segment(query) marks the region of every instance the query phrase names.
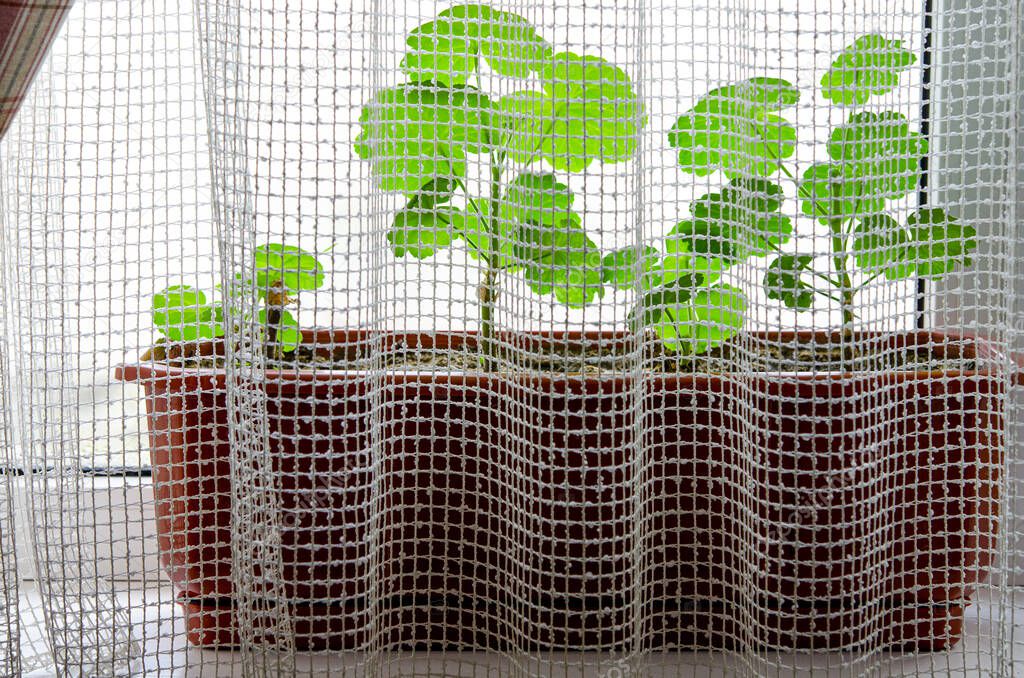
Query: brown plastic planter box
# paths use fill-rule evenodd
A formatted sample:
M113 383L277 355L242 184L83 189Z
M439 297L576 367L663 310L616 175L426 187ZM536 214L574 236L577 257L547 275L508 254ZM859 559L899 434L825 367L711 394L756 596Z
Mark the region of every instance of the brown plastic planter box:
M281 372L266 375L271 459L281 484L283 582L301 649L352 648L372 640L405 647L479 647L562 648L624 648L639 612L651 647L699 648L727 646L737 638L766 647L849 648L865 643L939 650L960 640L964 610L991 563L997 527L1004 373L980 371L936 373L661 375L642 378L425 373ZM186 611L190 640L199 646L237 644L231 581L230 466L224 370L173 367L158 361L118 367L117 377L144 385L147 402L161 559ZM898 335L861 335L882 350L929 343L967 357L995 356L984 341L917 332ZM440 334L389 336L384 341L424 347L456 346L474 337ZM320 331L306 336L320 344L366 345L366 333ZM581 341L572 334L526 337L526 343ZM760 339L792 341L795 334L773 334ZM639 589L642 609L630 597Z

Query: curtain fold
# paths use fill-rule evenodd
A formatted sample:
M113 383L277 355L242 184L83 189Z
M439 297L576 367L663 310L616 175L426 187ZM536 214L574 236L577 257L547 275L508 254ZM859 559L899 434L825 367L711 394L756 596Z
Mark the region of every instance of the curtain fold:
M127 615L108 582L99 580L94 502L84 493L76 396L59 384L75 371L66 339L54 343L53 336L68 335L69 319L54 311L65 304L64 266L50 269L53 275L37 289L34 302L51 309L54 323L38 332L23 330L33 312L12 291L32 286L26 260L41 252L39 242L62 242L65 230L60 220L26 217L50 212L55 198L48 189L61 172L54 141L58 139L49 110L58 104L51 79L33 91L32 87L75 2L71 0L0 1L0 140L6 136L23 106L28 109L17 136L4 144L4 168L0 182L3 204L0 210L0 290L5 300L0 305L0 439L3 480L0 489L0 553L2 564L4 629L1 635L3 676L112 675L125 672L132 650ZM30 238L18 239L26 231L35 231Z

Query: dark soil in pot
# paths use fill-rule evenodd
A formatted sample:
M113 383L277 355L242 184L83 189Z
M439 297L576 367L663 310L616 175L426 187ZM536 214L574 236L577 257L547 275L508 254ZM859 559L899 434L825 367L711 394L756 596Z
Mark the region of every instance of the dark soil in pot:
M977 359L961 357L961 341L937 347L927 345L887 346L872 342L851 342L839 336L813 338L797 337L781 342L767 342L742 336L701 355L691 356L671 351L651 338L640 346L622 341L599 342L551 343L506 350L498 357L504 371L593 376L633 373L637 368L637 352L642 351L641 372L649 374L727 374L741 372L865 372L886 371L931 372L972 371L978 368ZM352 347L323 345L303 346L279 360L267 359L267 368L277 370L340 370L353 371L379 369L428 371L481 372L480 355L473 340L456 347L441 348L414 346L400 341L387 346L375 361L365 349L362 355L352 355ZM216 369L225 367L225 357L214 355L182 355L179 348L159 345L153 349L151 357L181 367Z

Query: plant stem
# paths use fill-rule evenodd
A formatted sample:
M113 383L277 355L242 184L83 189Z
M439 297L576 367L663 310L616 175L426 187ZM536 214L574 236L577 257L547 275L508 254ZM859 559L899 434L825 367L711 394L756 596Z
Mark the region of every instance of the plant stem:
M844 219L832 217L819 208L817 202L812 202L813 210L823 217L827 218L831 237L831 247L836 279L816 273L814 277L819 277L839 289L840 295L839 300L828 294L823 295L838 302L842 313L843 321L843 336L851 336L856 317L853 310L855 302L856 289L854 288L848 269L847 235L843 229ZM829 188L834 203L838 198L838 185L834 183ZM787 176L795 181L794 175L784 166L780 164L780 167ZM855 215L859 207L859 201L854 210Z
M487 229L488 233L487 250L483 258L485 269L480 288L480 318L481 348L483 355L483 369L488 372L496 370L497 353L494 340L494 312L497 295L497 269L496 264L499 255L498 242L500 235L500 203L501 197L502 159L499 155L492 152L490 158L491 171L490 190L490 204Z
M278 360L283 358L281 348L277 340L278 328L280 324L282 315L281 308L275 305L269 305L267 309L267 358L271 360Z
M829 229L831 234L831 245L834 263L839 284L840 298L840 305L843 321L843 336L849 338L852 334L856 317L853 311L856 291L853 286L848 270L847 236L843 228L844 219L830 216L828 220ZM830 192L833 206L840 198L841 185L837 182L830 182ZM859 208L859 200L854 204L853 219Z
M266 311L266 320L267 358L271 360L283 360L284 352L278 341L279 329L281 325L284 307L290 302L282 281L278 280L269 285L263 299Z
M848 271L847 237L843 230L843 219L831 217L820 210L816 201L812 201L813 210L828 219L832 240L833 261L836 269L837 280L815 273L816 277L822 278L834 286L839 288L840 294L839 304L842 312L844 336L851 336L856 318L853 310L856 292ZM782 163L772 147L767 145L769 156L777 161L779 169L791 180L797 184L799 198L800 192L799 181L794 173ZM834 203L838 197L837 184L831 183L830 192ZM852 214L856 215L859 205L859 200ZM823 295L835 299L830 294Z
M848 275L845 276L844 289L842 296L842 308L844 328L844 335L849 336L853 334L853 328L856 318L853 310L855 299L855 291L852 289L852 285Z
M482 365L484 370L490 372L495 370L494 330L493 317L494 303L491 297L494 293L495 272L493 268L488 265L484 273L480 289L480 315L481 343L480 348L483 354Z
M853 327L856 317L853 311L856 291L853 286L847 267L849 255L846 250L846 239L842 229L842 219L831 219L829 225L832 236L832 243L833 259L839 284L840 296L840 304L843 320L843 336L850 336L853 331Z

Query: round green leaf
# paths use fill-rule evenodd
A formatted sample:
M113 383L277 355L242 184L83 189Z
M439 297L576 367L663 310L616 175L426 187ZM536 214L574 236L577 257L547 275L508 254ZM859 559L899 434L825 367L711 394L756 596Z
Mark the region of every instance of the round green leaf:
M453 179L446 177L436 177L423 185L407 200L406 209L413 209L431 210L440 205L450 202L458 185Z
M444 85L465 85L478 69L481 56L498 74L518 78L526 78L542 64L550 54L551 49L524 18L516 14L477 4L464 4L454 6L440 13L437 18L414 29L406 40L409 50L401 62L401 68L413 81L438 83Z
M680 276L644 295L629 317L629 322L635 332L652 329L666 348L678 352L692 354L703 353L726 341L742 329L748 305L747 299L741 289L725 284L710 285L701 274L692 273Z
M905 262L908 252L907 246L911 239L906 229L888 214L878 214L862 218L853 234L852 248L857 266L871 274L887 271L887 277L896 273L889 270Z
M681 276L686 275L701 274L706 285L717 281L728 266L723 259L700 256L693 253L689 249L690 243L685 240L671 238L666 241L666 245L674 245L669 254L662 258L654 274L666 283L670 282Z
M372 163L373 173L382 189L413 194L427 183L440 177L446 180L465 176L467 155L485 152L491 143L493 104L487 96L472 88L409 84L381 90L363 109L360 117L361 131L355 142L356 154Z
M828 153L834 162L815 164L806 171L800 189L804 212L826 223L833 219L846 220L853 217L883 211L886 201L900 199L917 188L921 158L928 152L927 139L910 128L908 119L896 112L863 112L852 115L847 123L833 130L828 145Z
M960 223L941 208L921 209L910 216L907 224L913 245L907 252L907 263L911 264L917 274L924 277L939 278L961 267L969 266L971 262L970 253L977 247L976 230L973 226Z
M669 133L669 144L678 150L678 161L681 169L704 177L719 169L731 178L753 175L767 176L778 170L781 161L793 155L796 145L796 131L793 125L774 112L795 104L799 98L799 91L787 81L773 78L756 78L713 90L703 97L691 110L679 117Z
M768 298L780 300L789 308L799 311L809 310L813 303L814 288L803 280L804 274L808 273L812 259L810 255L787 255L776 258L769 266L763 280L763 284Z
M695 321L686 329L688 332L679 331L679 336L689 336L695 353L702 353L726 341L737 334L743 327L748 304L746 296L739 288L725 284L720 284L707 288L701 289L693 299L693 317Z
M528 78L533 71L539 70L550 57L552 50L548 44L523 17L510 12L490 10L489 21L481 25L481 35L479 43L480 52L489 65L499 74L515 78ZM456 7L442 14L449 12L457 12Z
M849 175L848 168L841 165L829 163L818 163L811 166L805 171L799 189L799 194L802 199L802 209L804 213L818 218L821 223L828 223L835 218L842 221L865 214L881 211L885 206L885 199L864 192L864 184Z
M823 97L843 105L865 104L873 94L884 94L898 86L901 73L916 62L916 55L902 47L902 43L897 40L888 40L877 33L860 37L837 57L821 81Z
M504 217L524 223L554 225L569 219L572 213L571 209L574 198L567 185L558 181L554 174L522 173L514 180L506 192L502 205Z
M603 294L602 275L602 257L597 245L586 235L578 215L572 214L570 218L557 224L529 224L520 226L514 251L518 260L522 262L524 276L528 285L538 294L552 294L559 302L575 308L584 306Z
M687 302L666 305L656 322L652 327L665 346L671 350L691 354L700 354L720 345L738 333L743 328L748 302L742 290L726 284L720 284L707 288L699 288Z
M544 97L540 104L541 119L545 121L538 151L555 170L582 171L597 159L608 164L631 159L636 151L640 129L646 124L646 116L630 79L622 69L600 57L562 52L552 56L541 69Z
M730 181L720 192L706 194L692 204L691 211L695 217L719 220L736 221L751 221L747 214L758 216L774 213L780 208L784 199L783 190L778 184L764 179L737 178ZM737 212L742 216L736 217Z
M186 285L175 285L167 288L153 296L152 319L156 328L171 341L193 341L201 339L210 339L223 336L224 330L222 319L222 312L219 306L208 304L205 294L199 289Z
M257 283L262 294L279 280L290 293L316 289L323 285L325 276L323 267L314 255L294 246L275 244L267 244L256 248L254 252L254 265L257 278Z
M432 82L447 86L458 85L465 85L477 68L478 42L465 36L465 27L458 22L444 19L436 19L420 26L412 31L406 40L409 50L401 62L400 67L413 81Z
M724 268L750 256L766 255L790 239L793 229L790 219L778 212L784 197L781 187L767 180L742 178L732 180L721 191L704 195L691 205L692 218L681 221L670 232L666 241L667 251L675 253L689 252L711 260L719 260Z
M422 259L432 256L438 251L450 245L454 237L451 221L451 211L440 208L434 211L413 208L399 211L396 215L388 232L387 238L396 256L400 257L407 255Z
M663 322L670 322L664 315L674 308L687 306L694 294L694 288L706 283L701 275L686 271L669 280L665 281L644 294L629 315L628 322L635 332L641 332L648 328L655 328Z
M654 247L645 246L639 251L634 247L627 247L613 251L604 256L602 263L602 281L622 290L632 290L638 285L643 289L648 290L661 284L662 276L658 273L659 263L659 253Z
M720 259L728 265L735 263L746 256L749 252L741 241L726 223L704 219L687 219L675 225L666 238L666 249L673 253L693 253L709 259Z

